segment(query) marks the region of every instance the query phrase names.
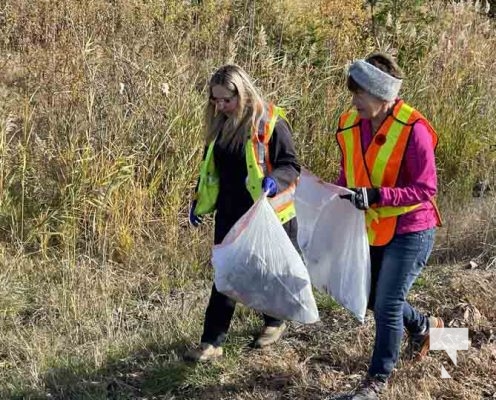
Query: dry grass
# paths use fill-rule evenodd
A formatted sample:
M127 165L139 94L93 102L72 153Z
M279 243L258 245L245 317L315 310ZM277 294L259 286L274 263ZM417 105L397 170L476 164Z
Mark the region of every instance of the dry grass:
M281 345L262 353L246 347L260 323L253 311L238 309L224 360L204 367L182 363L181 353L198 340L211 280L209 264L211 223L195 231L187 226L187 210L202 151L201 123L207 77L220 64L233 61L246 67L267 96L288 109L301 162L321 176L331 180L337 173L338 157L334 134L337 117L349 104L342 71L347 61L378 48L396 53L407 74L404 97L427 115L439 130L440 202L445 219L434 257L436 263L418 283L411 299L422 309L435 311L457 326L469 326L474 346L462 355L459 368L446 364L453 380L440 380L440 364L448 359L440 353L420 365L401 364L385 398L440 399L488 399L495 393L494 297L496 246L495 197L471 198L473 182L486 179L495 188L494 134L496 101L495 23L468 0L455 3L407 1L391 26L387 18L389 2L382 2L373 37L369 14L362 1L317 1L309 4L288 0L270 2L203 0L201 7L184 1L65 0L5 1L0 2L0 398L114 399L312 399L353 387L365 371L373 335L372 320L360 327L327 297L318 298L323 322L314 326L292 326ZM474 271L461 268L471 259L479 265Z
M373 320L371 314L363 327L324 297L318 299L323 322L308 326L293 324L280 344L268 350L252 350L248 343L260 324L258 318L248 309L239 307L223 360L209 365L184 364L181 354L198 337L202 313L210 292L205 281L192 282L180 291L165 291L158 288L159 277L151 278L142 270L130 272L109 264L105 270L97 270L83 263L77 267L87 269L80 273L74 272L68 282L63 276L57 284L54 276L47 282L39 282L40 289L33 300L25 290L30 284L23 286L13 277L1 286L9 288L9 302L10 317L4 319L2 342L2 377L6 385L0 397L13 398L103 399L107 398L210 399L313 399L350 390L365 373L373 340ZM414 365L402 359L384 399L473 399L490 398L496 391L494 379L496 358L494 273L490 271L467 270L454 266L431 266L411 293L412 302L422 310L430 310L443 317L450 326L470 328L471 346L470 351L458 353L459 366L452 365L445 353L437 352L421 363ZM451 380L440 379L441 364L453 375ZM32 271L33 279L39 279L42 274Z

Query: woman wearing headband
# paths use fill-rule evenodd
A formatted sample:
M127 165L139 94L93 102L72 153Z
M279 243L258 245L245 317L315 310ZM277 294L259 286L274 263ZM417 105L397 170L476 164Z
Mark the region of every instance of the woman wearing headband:
M425 265L433 247L435 227L441 223L434 199L437 191L436 165L434 152L437 144L437 134L425 117L398 97L402 81L402 72L394 60L388 54L376 53L363 60L358 60L351 65L348 72L347 85L352 94L353 109L340 117L337 138L342 153L341 168L338 184L350 188L354 194L342 196L359 209L365 211L371 258L371 287L369 301L369 309L373 310L376 324L375 343L367 376L351 398L356 400L377 399L397 362L404 329L408 332L409 341L408 352L411 359L420 360L429 351L429 328L443 328L443 319L424 315L409 304L406 299L409 290Z

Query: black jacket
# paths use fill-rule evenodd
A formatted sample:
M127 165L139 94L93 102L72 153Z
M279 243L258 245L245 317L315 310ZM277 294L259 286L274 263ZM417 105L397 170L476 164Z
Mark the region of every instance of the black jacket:
M242 144L235 146L229 143L222 144L217 140L214 147L214 161L219 174L220 188L216 207L215 226L215 243L220 243L230 229L235 223L253 204L253 200L246 187L247 172L245 150ZM286 121L280 118L276 122L269 144L269 155L272 168L270 175L277 182L278 192L284 191L289 185L296 182L301 168L298 162L290 128ZM290 236L296 242L296 218L283 225Z

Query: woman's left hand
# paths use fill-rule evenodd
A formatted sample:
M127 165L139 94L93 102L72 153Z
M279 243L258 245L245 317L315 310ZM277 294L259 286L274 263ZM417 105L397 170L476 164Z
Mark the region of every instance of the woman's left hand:
M266 192L268 197L274 197L277 193L277 184L275 180L271 177L268 177L268 176L263 178L262 183L262 188L263 192Z
M196 206L197 203L196 200L192 202L189 214L189 220L190 224L194 227L198 227L202 222L202 218L194 214L196 213L194 213Z

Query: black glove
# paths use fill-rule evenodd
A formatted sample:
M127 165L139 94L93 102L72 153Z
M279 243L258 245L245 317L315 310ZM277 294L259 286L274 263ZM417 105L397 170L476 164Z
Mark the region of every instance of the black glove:
M341 195L338 197L349 200L357 209L362 210L367 210L372 204L377 203L380 199L380 192L378 188L351 188L349 189L355 193Z

